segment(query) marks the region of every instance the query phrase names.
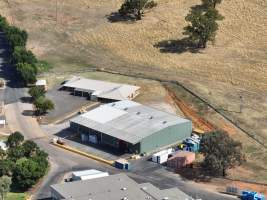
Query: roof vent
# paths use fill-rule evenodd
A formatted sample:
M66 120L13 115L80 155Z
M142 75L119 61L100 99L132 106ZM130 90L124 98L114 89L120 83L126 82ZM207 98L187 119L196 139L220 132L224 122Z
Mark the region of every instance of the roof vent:
M117 104L113 103L112 104L111 106L115 106Z
M138 115L141 113L139 112L135 113Z
M120 200L128 200L128 198L126 197L124 197Z
M168 197L164 197L163 200L168 200L169 198Z
M150 116L149 119L153 119L153 116Z
M146 196L145 199L151 199L151 197L150 196Z
M124 191L128 189L126 187L122 187L124 188L122 188L120 189Z
M165 124L168 122L166 121L161 122L164 124Z
M124 109L125 111L129 109L127 108L126 106Z

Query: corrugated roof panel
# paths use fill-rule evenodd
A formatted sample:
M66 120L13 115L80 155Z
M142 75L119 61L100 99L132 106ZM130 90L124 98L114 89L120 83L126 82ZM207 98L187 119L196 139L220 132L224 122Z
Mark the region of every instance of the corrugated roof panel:
M97 108L92 110L89 112L82 114L81 117L92 120L99 123L107 123L107 122L117 118L125 114L126 114L126 112L112 107L101 106Z
M104 105L77 117L71 120L71 121L82 125L114 137L115 137L133 144L140 142L144 138L167 127L179 124L185 123L189 123L190 121L171 114L154 109L128 100L126 101L121 101ZM124 110L125 106L128 106L127 110Z

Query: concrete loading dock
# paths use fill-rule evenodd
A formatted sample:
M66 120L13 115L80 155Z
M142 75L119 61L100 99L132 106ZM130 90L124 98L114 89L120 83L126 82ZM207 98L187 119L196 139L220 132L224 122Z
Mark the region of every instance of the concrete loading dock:
M80 134L84 142L93 143L100 145L108 145L122 152L139 153L146 153L151 152L159 148L173 144L183 140L188 137L189 137L192 131L192 125L191 121L148 107L132 101L127 100L106 104L70 120L70 128L74 131Z
M122 100L130 100L136 97L139 93L139 91L140 87L132 85L124 84L113 83L104 81L95 80L82 78L80 77L74 77L63 84L61 88L62 90L66 90L71 92L75 95L79 96L86 97L91 100L96 101L106 102L110 102Z

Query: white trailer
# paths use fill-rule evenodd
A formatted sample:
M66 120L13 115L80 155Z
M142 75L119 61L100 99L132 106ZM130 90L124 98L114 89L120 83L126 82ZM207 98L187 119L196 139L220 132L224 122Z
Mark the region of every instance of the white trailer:
M162 150L164 151L161 151L152 155L152 160L153 162L161 164L167 162L169 153L171 151L166 150Z
M91 170L87 170L79 171L72 172L72 181L87 180L98 178L109 176L109 173L107 172L103 172L98 170L92 169Z

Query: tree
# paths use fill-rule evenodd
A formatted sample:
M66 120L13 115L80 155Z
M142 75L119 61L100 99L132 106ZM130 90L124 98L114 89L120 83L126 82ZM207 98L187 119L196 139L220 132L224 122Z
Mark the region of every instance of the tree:
M13 49L17 46L26 46L26 44L28 36L27 32L24 30L22 30L14 26L8 26L5 28L5 32L8 40L10 44Z
M45 99L47 98L40 96L42 97L40 97L34 101L34 104L37 110L38 115L39 114L43 114L47 112L49 110L53 110L54 108L54 103L49 99Z
M208 10L200 9L192 9L190 13L184 18L191 24L184 28L185 32L183 34L188 36L190 41L193 43L198 44L196 45L200 48L205 48L208 41L210 41L214 42L215 40L216 32L218 29L218 23L217 25L216 20L218 17L218 12L214 9L206 9Z
M0 149L0 160L2 161L6 156L6 151L1 148Z
M200 151L205 157L203 164L204 167L211 171L212 174L225 176L226 174L226 170L240 164L245 160L243 155L242 152L242 146L240 142L235 141L231 138L225 132L221 131L215 131L204 135L201 141L200 147Z
M17 71L18 71L21 77L26 84L31 83L37 82L36 81L37 70L36 66L28 63L19 63L15 66L17 67Z
M17 147L9 148L8 151L8 159L15 162L19 159L23 157L24 157L25 154L24 149L22 146L15 146Z
M0 176L6 175L8 176L12 176L12 173L15 166L15 163L13 161L5 159L6 160L2 160L0 163Z
M19 132L15 131L17 132L12 133L8 138L6 142L6 145L11 148L21 145L24 140L24 136Z
M145 8L150 8L156 6L156 3L154 1L148 0L125 0L123 4L122 3L120 10L119 8L119 13L122 15L130 15L134 17L135 19L140 20L141 20L143 13Z
M30 88L29 92L28 92L33 99L35 100L39 98L39 97L43 97L45 96L45 92L44 88L33 86L35 87Z
M36 183L37 183L38 179L40 178L44 175L40 165L39 167L38 163L30 159L25 158L21 158L16 162L16 166L14 170L13 177L13 181L16 186L20 188L25 190L29 188Z
M35 56L32 52L33 51L28 50L23 46L16 46L14 49L12 56L13 61L15 64L20 63L28 63L33 65L37 63L37 60Z
M8 25L7 21L5 17L0 16L0 30L2 31L7 30L5 29L9 26Z
M202 0L203 5L207 7L211 7L216 8L216 5L221 3L223 1L221 0Z
M11 182L12 184L11 179L11 178L7 176L3 176L1 177L0 178L0 190L1 200L4 200L7 193L8 191L9 193Z
M24 151L24 156L28 158L31 157L33 157L35 154L36 156L36 154L39 149L39 148L36 143L30 140L28 140L24 142L22 146L22 147Z

